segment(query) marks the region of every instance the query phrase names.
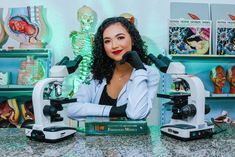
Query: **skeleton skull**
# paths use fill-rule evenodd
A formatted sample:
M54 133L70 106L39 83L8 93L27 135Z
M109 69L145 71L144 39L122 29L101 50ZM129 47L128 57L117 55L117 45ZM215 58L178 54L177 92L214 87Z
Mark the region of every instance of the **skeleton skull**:
M96 12L89 7L85 6L84 6L80 8L77 13L78 20L80 23L81 31L91 31L94 27L97 19L97 15Z

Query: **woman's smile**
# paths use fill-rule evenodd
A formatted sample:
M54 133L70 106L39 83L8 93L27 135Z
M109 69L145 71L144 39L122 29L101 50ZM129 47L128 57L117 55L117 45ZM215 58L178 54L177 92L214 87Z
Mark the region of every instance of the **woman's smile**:
M122 51L123 50L118 50L111 52L115 55L119 55Z

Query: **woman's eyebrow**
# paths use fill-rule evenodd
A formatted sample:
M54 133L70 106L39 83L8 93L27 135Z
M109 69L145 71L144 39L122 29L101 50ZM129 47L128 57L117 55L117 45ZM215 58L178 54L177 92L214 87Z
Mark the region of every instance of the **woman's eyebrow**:
M123 33L117 33L119 34L115 35L115 37L119 36L120 35L126 35Z
M112 39L109 37L105 37L102 39Z
M126 35L123 33L119 33L114 36L117 37L121 35ZM111 37L105 37L102 39L111 39Z

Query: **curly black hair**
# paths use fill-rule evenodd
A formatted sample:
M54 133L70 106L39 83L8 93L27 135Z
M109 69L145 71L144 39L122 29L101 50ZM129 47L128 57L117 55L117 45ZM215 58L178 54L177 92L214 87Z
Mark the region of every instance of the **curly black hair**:
M133 45L132 46L132 50L136 51L138 54L143 63L150 65L150 61L147 57L147 47L141 37L139 33L134 24L130 23L126 18L122 17L110 17L112 18L108 18L105 20L103 22L99 27L95 35L94 41L93 54L93 59L91 63L91 72L93 75L93 79L99 80L100 84L104 78L108 81L106 82L109 83L112 77L115 66L115 64L114 60L113 60L107 56L104 48L103 33L106 28L113 24L117 23L121 23L130 35L132 40Z

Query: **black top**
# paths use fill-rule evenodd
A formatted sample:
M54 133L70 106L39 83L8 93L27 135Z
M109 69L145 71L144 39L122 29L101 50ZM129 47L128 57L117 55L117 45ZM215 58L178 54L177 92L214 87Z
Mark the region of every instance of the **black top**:
M110 117L127 117L126 114L125 109L126 111L127 104L121 105L123 106L116 107L117 101L117 99L114 99L109 96L107 92L107 88L106 86L108 85L105 85L104 89L103 89L99 103L101 105L107 105L112 106L112 107L109 114Z
M117 100L118 99L114 99L109 96L107 92L107 88L105 87L108 85L105 85L105 86L102 93L99 103L99 104L104 105L116 106Z

